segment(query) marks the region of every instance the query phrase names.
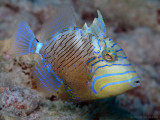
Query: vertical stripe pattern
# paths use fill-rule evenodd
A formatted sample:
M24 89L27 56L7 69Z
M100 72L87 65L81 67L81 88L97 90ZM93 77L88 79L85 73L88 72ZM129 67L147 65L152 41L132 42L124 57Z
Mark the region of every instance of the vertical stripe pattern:
M66 69L68 69L68 67L71 71L76 70L81 71L81 70L85 65L85 64L89 57L93 52L93 47L89 39L89 37L88 35L84 36L83 35L82 33L76 30L75 31L63 34L62 34L60 38L54 41L53 39L45 48L44 47L42 52L41 50L42 55L46 54L46 59L51 63L53 68L59 71L60 71L65 68Z
M94 53L94 49L90 39L91 37L90 35L85 33L85 35L81 30L77 30L77 28L70 28L69 32L62 32L60 33L60 37L54 36L54 38L45 46L40 50L40 53L46 62L50 63L53 70L64 82L65 84L70 86L71 90L71 92L72 90L74 95L82 95L80 94L83 90L86 91L90 91L87 89L91 89L87 86L86 82L87 78L87 69L88 71L86 64L87 62ZM84 97L79 96L73 96L75 100L75 98L84 99Z

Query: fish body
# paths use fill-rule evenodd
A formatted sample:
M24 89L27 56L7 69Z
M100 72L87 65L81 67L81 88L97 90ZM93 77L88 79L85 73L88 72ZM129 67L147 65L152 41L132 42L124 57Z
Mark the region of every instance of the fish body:
M17 55L22 55L31 53L38 54L40 56L35 65L34 75L38 85L46 94L50 94L55 95L63 99L70 100L76 100L80 101L98 99L119 95L140 85L139 81L140 79L136 72L131 65L123 51L121 47L111 39L107 37L106 32L106 28L102 17L100 12L98 10L98 18L95 18L91 26L89 27L85 24L82 29L77 28L74 17L73 16L72 11L69 7L65 7L53 15L53 18L46 22L42 27L37 37L36 38L26 22L22 21L19 22L15 39L14 46L14 50Z

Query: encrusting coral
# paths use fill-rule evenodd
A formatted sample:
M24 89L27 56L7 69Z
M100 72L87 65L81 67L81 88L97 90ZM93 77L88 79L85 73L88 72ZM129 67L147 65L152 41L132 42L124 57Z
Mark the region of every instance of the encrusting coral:
M35 110L38 106L40 101L40 98L36 92L32 90L20 87L15 86L13 87L6 88L6 89L1 87L1 89L4 89L0 95L0 104L2 111L7 111L5 112L11 113L15 115L21 116L23 114L29 114Z

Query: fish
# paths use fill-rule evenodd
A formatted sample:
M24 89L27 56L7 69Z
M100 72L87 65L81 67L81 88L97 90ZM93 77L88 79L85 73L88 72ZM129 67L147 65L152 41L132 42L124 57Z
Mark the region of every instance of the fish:
M34 68L33 73L38 87L44 95L53 95L63 100L72 101L84 101L100 99L119 95L140 86L140 78L135 70L127 58L123 50L115 41L108 37L106 32L106 28L101 12L97 9L98 17L94 19L92 24L89 26L85 23L82 28L77 28L76 21L72 7L64 6L57 10L50 19L45 22L36 36L34 34L27 23L23 19L18 22L14 40L13 45L13 50L15 55L18 56L30 54L37 54L38 58L36 59Z

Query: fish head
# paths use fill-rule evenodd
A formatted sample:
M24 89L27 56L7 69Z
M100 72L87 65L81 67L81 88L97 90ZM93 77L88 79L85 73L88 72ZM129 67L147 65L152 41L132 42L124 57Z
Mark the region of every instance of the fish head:
M94 56L96 56L96 59L92 60L90 63L91 69L92 67L91 78L91 89L94 95L95 94L98 98L102 98L114 96L121 94L127 91L137 87L140 86L140 78L137 74L135 70L130 63L121 47L115 42L111 39L109 38L105 38L107 39L99 40L97 43L97 45L95 45L95 51L96 49ZM96 48L97 46L97 50Z

